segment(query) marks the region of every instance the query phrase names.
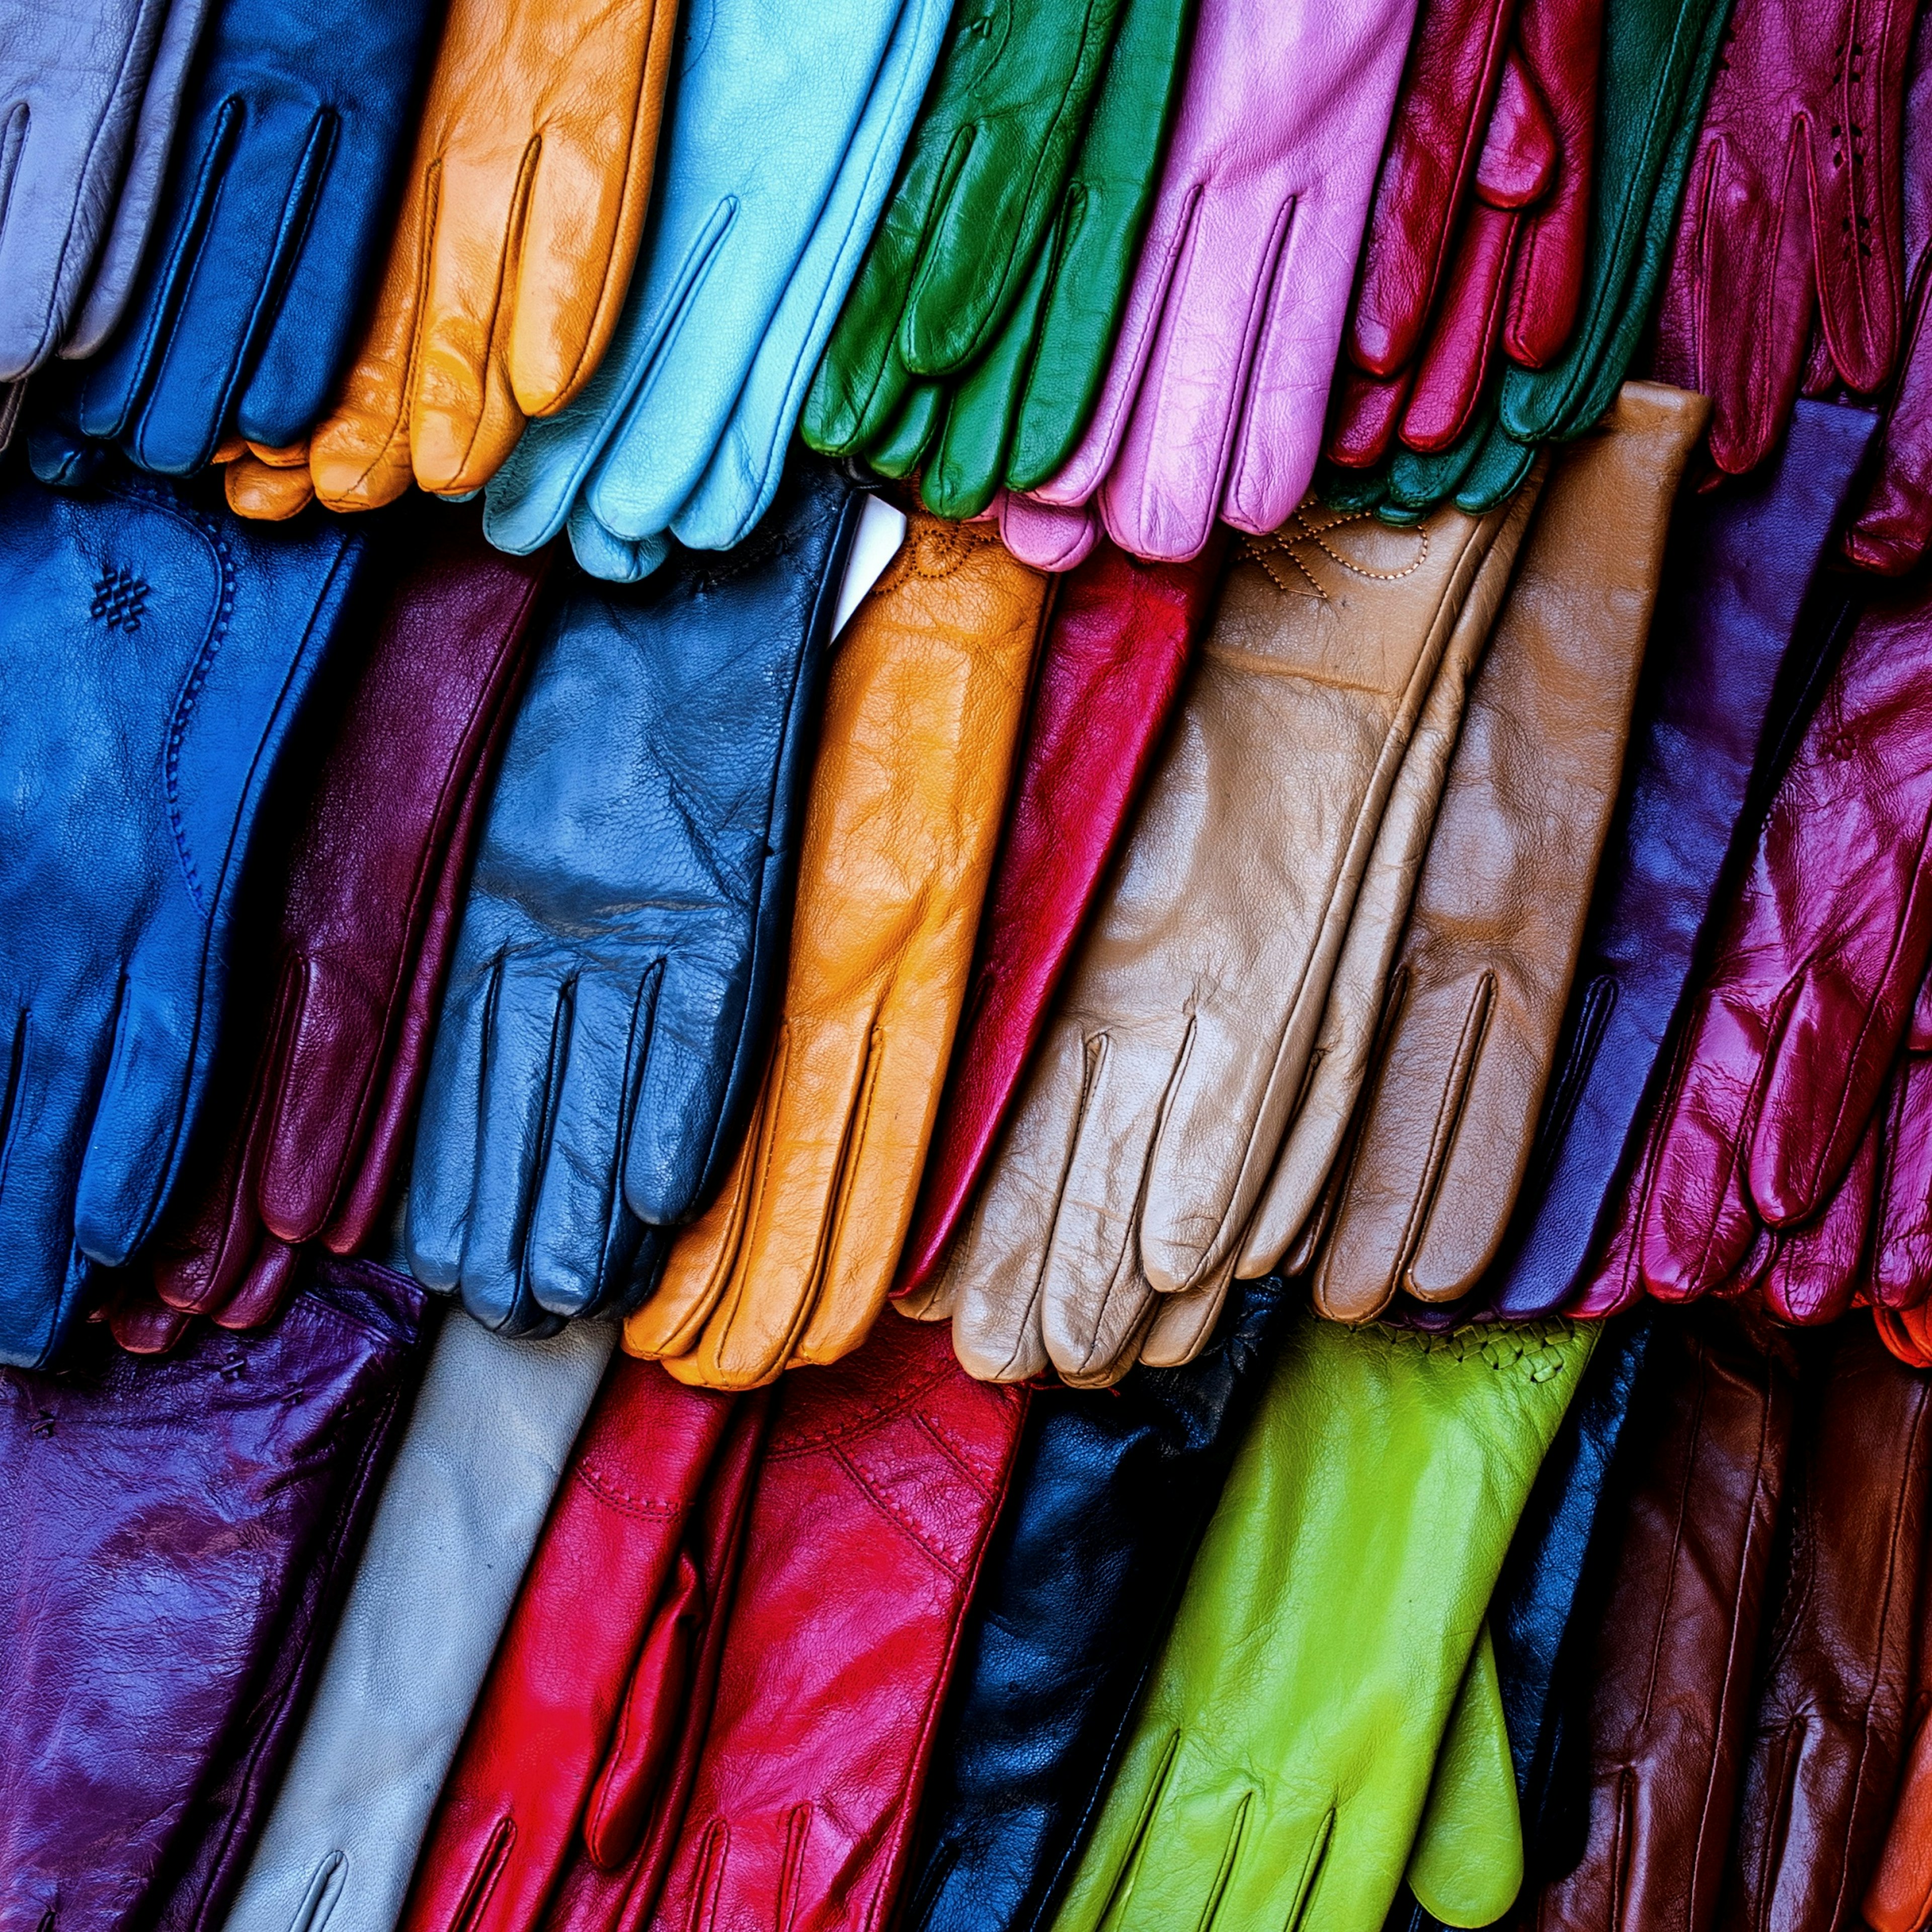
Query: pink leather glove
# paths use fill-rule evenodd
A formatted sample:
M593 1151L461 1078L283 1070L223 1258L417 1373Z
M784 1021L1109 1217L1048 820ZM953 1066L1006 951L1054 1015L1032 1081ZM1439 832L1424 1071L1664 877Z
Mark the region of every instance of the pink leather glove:
M1372 189L1412 22L1414 0L1334 0L1304 8L1270 0L1202 0L1183 98L1118 340L1089 430L1060 474L1034 494L1062 508L1097 500L1108 533L1136 556L1173 560L1198 555L1218 514L1239 530L1263 535L1284 523L1306 492L1321 445L1328 392Z
M1012 806L980 928L979 960L895 1292L917 1291L938 1270L1004 1126L1050 1002L1138 796L1219 581L1220 544L1213 542L1196 561L1145 566L1106 544L1067 579L1057 599L1038 676Z

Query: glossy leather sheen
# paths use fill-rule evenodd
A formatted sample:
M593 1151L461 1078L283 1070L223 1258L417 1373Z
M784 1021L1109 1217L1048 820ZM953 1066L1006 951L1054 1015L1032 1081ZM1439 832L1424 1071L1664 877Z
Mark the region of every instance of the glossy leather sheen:
M416 1355L423 1298L414 1285L372 1264L329 1259L268 1330L242 1338L206 1330L175 1356L144 1362L119 1353L98 1330L61 1372L0 1374L0 1418L8 1468L0 1576L6 1595L6 1802L0 1817L0 1922L68 1932L197 1931L218 1923L277 1772L370 1505Z
M1618 791L1676 485L1708 412L1701 399L1652 384L1629 384L1604 428L1560 454L1552 466L1465 720L1394 974L1384 1034L1339 1214L1313 1285L1318 1306L1340 1319L1378 1313L1399 1289L1435 1301L1468 1293L1496 1254L1530 1158L1597 868ZM1244 1270L1269 1262L1274 1241L1292 1238L1284 1216L1262 1243L1251 1232Z
M716 1387L747 1387L771 1380L790 1362L832 1362L857 1345L885 1303L897 1267L970 978L974 939L999 838L1034 662L1048 620L1052 581L1014 561L986 526L946 524L916 514L899 554L854 616L833 665L806 818L781 1025L752 1124L716 1204L677 1241L658 1292L626 1324L624 1345L634 1353L662 1358L676 1376Z
M413 476L426 489L447 494L478 489L496 472L528 418L564 408L591 378L608 345L632 274L650 197L662 99L672 61L676 1L454 0L445 16L374 312L330 415L314 436L309 464L321 497L335 508L370 508L403 494Z
M1192 563L1150 566L1106 544L1062 582L1043 650L1000 856L987 893L973 984L926 1168L918 1211L905 1245L896 1292L918 1290L936 1275L976 1191L1046 1021L1048 1010L1138 801L1220 583L1218 545Z
M1749 1742L1750 1690L1795 1415L1793 1374L1781 1353L1761 1343L1725 1304L1709 1304L1659 1323L1613 1576L1606 1592L1589 1670L1594 1684L1588 1728L1590 1780L1586 1850L1574 1870L1545 1888L1535 1912L1538 1931L1647 1932L1662 1925L1702 1932L1713 1926Z
M184 104L168 179L140 283L112 346L88 371L78 398L78 425L87 435L119 442L144 468L182 476L200 469L230 430L272 448L296 442L322 415L349 348L381 236L429 37L429 0L368 0L323 9L309 0L217 0Z
M1926 1615L1927 1575L1922 1570L1905 1749L1888 1824L1860 1904L1861 1916L1870 1932L1921 1932L1932 1922L1932 1616ZM1911 1366L1932 1366L1932 1358L1901 1356ZM1889 1348L1893 1341L1881 1322L1879 1332Z
M1840 380L1861 394L1878 390L1890 376L1899 350L1904 293L1900 133L1915 7L1906 0L1835 0L1826 8L1795 0L1736 0L1720 64L1705 109L1659 323L1658 374L1713 398L1711 454L1721 470L1744 474L1765 459L1783 433L1801 386L1810 331L1817 326Z
M370 1526L369 1537L292 1753L226 1922L231 1932L393 1932L426 1828L556 1489L615 1341L609 1327L578 1323L554 1340L509 1342L453 1310L446 1316Z
M653 1230L694 1212L725 1172L764 1064L799 856L806 786L838 586L862 498L852 484L817 466L802 468L756 541L721 565L695 556L635 590L574 582L541 639L490 801L435 1041L415 1149L407 1238L413 1270L488 1325L521 1332L564 1316L616 1306L647 1288L664 1238Z
M1075 1382L1112 1382L1131 1366L1162 1294L1222 1291L1300 1089L1328 989L1384 808L1444 652L1502 523L1444 512L1421 533L1332 514L1312 500L1280 532L1240 546L1210 633L1102 905L1068 974L979 1204L952 1253L946 1285L961 1359L979 1376L1022 1381L1053 1368Z
M908 1885L907 1932L1033 1932L1048 1921L1126 1740L1132 1708L1157 1655L1194 1554L1265 1381L1287 1291L1278 1277L1240 1288L1215 1342L1196 1362L1177 1370L1136 1370L1106 1401L1075 1393L1036 1396L1004 1513L961 1646L955 1700L935 1750L925 1798L920 1867Z
M1023 1393L975 1384L957 1369L940 1331L888 1318L859 1351L834 1367L785 1378L758 1478L708 1730L679 1844L652 1925L785 1928L785 1932L867 1932L888 1921L908 1859L918 1799L971 1592L1017 1451L1026 1404Z
M322 658L333 645L364 551L359 536L319 525L263 537L224 512L158 486L116 482L87 495L59 495L23 482L0 494L0 571L10 589L0 612L0 796L8 862L0 887L0 1033L10 1066L0 1141L0 1238L10 1258L0 1300L0 1358L26 1365L44 1361L58 1345L86 1283L87 1258L112 1268L126 1264L157 1225L207 1090L232 952L238 886L275 766Z
M1586 1283L1593 1246L1615 1226L1618 1172L1730 859L1733 871L1756 828L1749 803L1768 793L1780 727L1772 702L1786 656L1801 674L1812 635L1799 610L1874 427L1871 417L1838 406L1801 403L1782 460L1760 480L1685 504L1654 617L1647 674L1639 689L1618 811L1611 825L1526 1185L1502 1253L1475 1292L1504 1312L1524 1314L1556 1307Z
M1395 1897L1422 1821L1432 1776L1513 1530L1589 1355L1594 1331L1562 1321L1432 1337L1384 1328L1346 1329L1306 1313L1298 1317L1190 1574L1181 1609L1134 1721L1132 1738L1055 1924L1060 1932L1146 1932L1186 1924L1218 1932L1266 1925L1310 1932L1376 1932ZM1513 1886L1486 1904L1479 1924L1508 1909Z

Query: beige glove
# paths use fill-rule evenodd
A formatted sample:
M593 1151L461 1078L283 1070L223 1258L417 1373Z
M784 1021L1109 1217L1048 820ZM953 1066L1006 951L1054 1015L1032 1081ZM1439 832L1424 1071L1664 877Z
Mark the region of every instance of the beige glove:
M1378 825L1450 633L1506 517L1441 510L1411 530L1330 512L1312 500L1278 533L1242 542L1210 635L1105 905L1069 975L1003 1150L948 1270L956 1348L970 1372L989 1379L1023 1379L1052 1366L1076 1384L1114 1380L1136 1358L1160 1294L1220 1293L1296 1100Z
M1518 574L1473 696L1394 977L1384 1047L1313 1288L1318 1307L1339 1320L1370 1319L1400 1287L1428 1301L1454 1299L1472 1288L1498 1246L1526 1169L1580 947L1598 861L1618 788L1630 716L1677 484L1708 412L1703 399L1654 384L1626 384L1604 426L1556 458ZM1238 1271L1265 1274L1295 1236L1299 1202L1270 1198L1256 1216Z

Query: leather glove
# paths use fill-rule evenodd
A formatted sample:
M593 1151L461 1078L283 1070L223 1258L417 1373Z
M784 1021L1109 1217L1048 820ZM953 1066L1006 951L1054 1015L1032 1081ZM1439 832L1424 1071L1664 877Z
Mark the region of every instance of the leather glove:
M861 1341L887 1297L907 1229L968 982L976 930L999 836L1033 662L1047 620L1051 581L1013 561L984 526L948 524L916 514L904 548L854 619L834 664L806 823L782 1024L752 1126L717 1202L676 1244L657 1293L627 1322L623 1345L634 1354L662 1359L679 1378L722 1388L768 1382L790 1363L835 1361Z
M560 1492L439 1804L414 1880L403 1931L524 1932L545 1922L545 1906L580 1837L592 1868L608 1870L629 1858L647 1825L657 1822L660 1868L669 1853L685 1791L659 1793L659 1782L682 1738L703 1730L701 1705L686 1708L688 1666L730 1579L704 1573L705 1493L713 1484L728 1498L726 1548L736 1544L764 1423L762 1396L736 1406L730 1397L679 1388L654 1366L620 1359L610 1372L578 1446L571 1482Z
M436 1036L416 1144L406 1238L413 1271L490 1327L523 1333L631 1300L648 1287L667 1238L657 1229L694 1212L725 1171L761 1070L798 852L805 780L838 586L861 497L851 484L814 466L801 469L757 542L721 570L694 556L640 592L574 584L542 638L489 806Z
M7 1802L0 1816L0 1919L77 1932L118 1932L136 1924L188 1932L218 1923L279 1768L339 1582L364 1522L415 1358L423 1300L413 1284L370 1264L326 1260L271 1328L245 1337L204 1332L176 1356L146 1362L122 1354L94 1330L59 1374L0 1373L0 1421L10 1472L0 1542L0 1586L9 1604L4 1655Z
M955 1701L935 1750L926 1792L919 1872L908 1886L908 1932L1034 1932L1048 1918L1126 1740L1130 1714L1156 1658L1192 1560L1266 1378L1286 1291L1278 1278L1240 1288L1215 1343L1186 1368L1133 1371L1108 1402L1069 1393L1036 1396L1012 1477L1012 1492L962 1641Z
M943 1261L979 1186L1045 1023L1050 1004L1141 794L1220 581L1220 546L1190 564L1148 566L1106 544L1064 580L1056 598L1031 704L1010 812L980 926L978 962L895 1292L914 1295L943 1275Z
M1914 7L1909 0L1836 0L1828 8L1791 0L1737 0L1702 119L1660 317L1657 364L1660 376L1713 398L1710 452L1720 469L1742 475L1764 460L1784 433L1799 391L1814 319L1840 380L1861 394L1878 390L1891 375L1899 347L1904 287L1900 135Z
M1867 1326L1843 1327L1798 1430L1785 1506L1775 1599L1718 1923L1739 1929L1856 1927L1858 1902L1880 1857L1900 1766L1917 1635L1932 1436L1932 1384L1893 1361Z
M1312 500L1280 533L1243 544L1223 590L1215 626L1100 912L1064 986L998 1157L947 1270L956 1347L975 1375L1022 1381L1053 1367L1075 1382L1114 1381L1132 1363L1160 1296L1192 1290L1218 1300L1300 1090L1333 973L1385 805L1448 641L1504 521L1444 512L1422 534L1334 516Z
M0 1241L13 1258L0 1296L0 1358L27 1365L45 1361L59 1346L87 1282L87 1262L124 1265L157 1226L207 1091L232 952L239 883L293 719L340 626L363 544L343 530L314 526L272 539L160 487L116 482L88 496L57 495L26 482L0 493L0 573L13 588L0 614L0 682L14 695L0 712L0 790L10 864L0 893L0 1027L11 1066L0 1141Z
M1318 1307L1336 1318L1358 1321L1378 1314L1399 1288L1431 1301L1456 1298L1472 1289L1496 1252L1530 1156L1597 866L1616 799L1676 485L1708 412L1701 399L1653 385L1626 384L1604 428L1563 452L1555 463L1471 700L1394 973L1387 1018L1358 1143L1313 1288ZM1238 1272L1265 1272L1304 1225L1324 1172L1296 1178L1284 1155L1248 1238Z
M1616 1222L1618 1172L1688 975L1699 936L1756 825L1757 805L1775 782L1781 728L1808 680L1817 627L1800 618L1805 595L1872 431L1870 416L1836 406L1802 402L1780 462L1748 486L1686 502L1658 599L1649 674L1640 687L1619 806L1611 826L1529 1171L1501 1253L1476 1294L1510 1316L1550 1310L1588 1286L1594 1250ZM1592 1293L1577 1312L1604 1312L1628 1298L1600 1303Z
M530 425L489 488L485 530L500 546L520 553L537 548L568 525L578 561L595 575L621 580L646 574L664 554L667 531L698 548L731 548L765 512L814 367L875 221L940 46L946 10L938 0L854 0L785 10L718 0L703 35L689 38L670 108L661 190L650 240L604 363L569 408ZM794 130L785 142L770 140L776 125Z
M1932 1803L1932 1614L1928 1614L1925 1574L1922 1568L1907 1730L1908 1741L1889 1822L1862 1902L1862 1923L1873 1932L1920 1932L1932 1922L1932 1820L1928 1817L1928 1803ZM1910 1366L1932 1366L1932 1361L1904 1357ZM1881 1321L1879 1333L1889 1347L1892 1340Z
M1765 1343L1726 1305L1708 1302L1658 1325L1644 1435L1635 1442L1630 1490L1594 1652L1587 1845L1576 1868L1544 1890L1536 1916L1540 1932L1569 1927L1618 1932L1666 1925L1700 1932L1712 1927L1749 1741L1750 1673L1756 1662L1774 1528L1779 1517L1794 1408L1793 1377L1781 1343Z
M710 1721L682 1829L652 1924L769 1925L782 1909L788 1932L856 1932L888 1920L909 1854L916 1802L974 1582L1018 1445L1024 1394L976 1385L958 1370L941 1331L892 1320L836 1368L785 1378L758 1473Z
M1259 0L1202 0L1183 98L1121 328L1092 422L1065 467L1036 493L1049 505L1072 507L1097 498L1108 533L1138 556L1174 560L1198 554L1217 516L1250 534L1274 532L1293 514L1310 482L1364 224L1414 14L1414 0L1355 0L1328 9L1280 8Z
M367 1544L284 1778L227 1918L230 1932L393 1932L430 1817L554 1492L615 1341L608 1326L578 1324L554 1341L510 1343L453 1311L446 1317L371 1522Z
M1056 1923L1057 1932L1098 1928L1280 1926L1292 1932L1376 1932L1396 1895L1422 1819L1432 1775L1514 1525L1588 1358L1594 1333L1563 1321L1432 1337L1384 1328L1349 1330L1305 1315L1298 1319L1194 1565L1180 1611L1136 1718L1132 1738ZM1507 1910L1514 1888L1505 1882L1486 1916ZM1334 1634L1345 1630L1347 1659L1340 1667Z
M320 14L306 0L218 0L188 99L169 177L140 284L114 344L88 370L77 397L77 425L86 436L121 442L134 460L150 470L184 476L206 466L230 431L272 449L303 437L327 407L359 313L411 110L431 10L426 0L372 0Z

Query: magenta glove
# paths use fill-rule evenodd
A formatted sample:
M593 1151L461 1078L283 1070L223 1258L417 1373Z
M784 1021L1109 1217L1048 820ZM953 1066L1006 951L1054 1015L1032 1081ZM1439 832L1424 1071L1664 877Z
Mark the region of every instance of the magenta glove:
M1108 534L1136 556L1178 561L1200 554L1218 514L1241 530L1263 534L1284 523L1306 490L1321 445L1328 397L1370 200L1412 22L1414 0L1330 0L1304 8L1271 0L1202 0L1184 97L1114 354L1089 430L1061 472L1036 493L1044 502L1066 508L1097 498Z

